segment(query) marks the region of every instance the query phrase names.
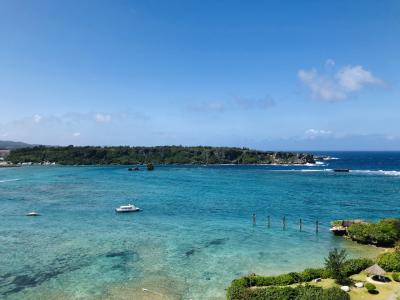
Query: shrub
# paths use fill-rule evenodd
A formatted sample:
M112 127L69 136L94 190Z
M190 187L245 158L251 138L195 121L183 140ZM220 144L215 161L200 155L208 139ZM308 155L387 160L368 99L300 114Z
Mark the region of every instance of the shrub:
M331 287L333 288L324 289L323 292L321 300L350 300L350 298L349 294L337 287ZM314 298L309 298L306 300L311 299L316 299Z
M308 268L301 272L297 274L301 277L301 282L307 282L317 278L329 278L330 276L330 274L328 270L324 268Z
M353 224L348 228L348 233L351 238L356 241L361 243L368 244L373 244L381 246L393 246L396 241L400 239L400 219L384 219L376 223L365 224L361 223Z
M373 294L377 293L376 286L374 284L370 283L366 283L365 286L365 287L369 293Z
M316 278L329 278L330 274L327 269L323 268L309 268L299 273L295 272L273 276L268 276L250 275L242 277L233 281L234 284L242 285L243 287L262 286L281 286L290 285L296 283L307 282L312 280Z
M334 220L333 222L332 220L330 224L333 226L342 226L343 222L343 220Z
M395 281L399 282L400 280L400 274L396 272L395 271L392 275L392 279Z
M227 292L227 299L234 300L244 300L249 299L247 290L245 286L244 278L240 278L232 281L231 285L228 287Z
M399 240L395 242L394 246L394 250L395 252L399 252L400 254L400 240Z
M320 287L305 285L307 286L289 287L272 287L261 289L256 289L249 291L249 292L244 299L259 300L304 300L314 299L323 300L349 300L350 298L348 294L338 288L334 288L324 289Z
M360 258L356 259L350 259L346 261L345 262L343 266L343 272L345 276L349 276L360 273L362 271L369 267L374 263L371 259L365 258Z
M298 288L286 287L271 287L267 288L261 289L256 289L250 290L246 299L262 300L266 299L273 300L287 300L298 299L299 294L299 290Z
M383 254L382 254L377 258L377 262L385 271L389 272L393 271L396 272L400 272L400 253L396 252L388 252Z

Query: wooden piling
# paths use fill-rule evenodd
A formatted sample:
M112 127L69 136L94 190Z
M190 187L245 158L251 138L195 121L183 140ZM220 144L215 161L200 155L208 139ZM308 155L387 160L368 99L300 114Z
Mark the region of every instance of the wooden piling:
M319 222L317 219L316 224L316 233L320 232L319 231Z
M253 225L256 225L256 215L257 214L253 213L253 219L252 217L253 223Z
M268 215L267 219L267 223L268 227L269 228L271 224L270 216Z
M283 228L285 231L286 227L286 217L284 216L282 220L283 222Z
M302 231L303 223L301 218L300 217L299 224L299 230Z

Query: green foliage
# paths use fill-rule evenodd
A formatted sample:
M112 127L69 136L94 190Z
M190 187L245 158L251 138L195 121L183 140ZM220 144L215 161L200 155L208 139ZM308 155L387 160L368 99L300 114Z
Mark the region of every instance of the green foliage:
M310 281L316 278L329 278L329 272L324 268L310 268L305 270L302 272L293 272L285 274L274 276L268 276L250 275L242 277L233 281L233 283L238 284L243 284L244 287L261 286L272 286L276 285L281 286Z
M147 163L147 165L146 166L148 171L150 171L154 170L154 165L151 163Z
M230 288L228 290L227 299L230 300L308 300L312 299L321 300L350 300L349 295L345 292L336 287L332 288L324 289L320 287L305 285L307 286L287 287L274 287L251 289L247 289L243 288L234 290Z
M305 287L288 287L288 285L307 282L317 278L332 278L333 274L332 270L325 268L308 268L301 272L294 272L273 276L267 276L249 275L233 280L227 291L227 299L241 300L266 299L311 299L332 300L336 299L341 300L350 299L347 293L338 288L324 289L306 285ZM346 252L333 249L327 259L329 266L336 266L340 271L341 281L346 282L347 277L358 273L372 265L373 261L365 258L345 260ZM255 289L251 287L259 287Z
M374 264L373 260L366 258L358 258L356 259L350 259L346 261L343 265L343 270L344 275L348 277L349 276L360 273L362 271Z
M400 253L398 252L389 252L381 254L377 259L377 263L386 271L389 272L393 271L396 272L400 272Z
M392 279L395 281L399 282L400 280L400 273L396 272L393 272L392 275Z
M399 240L395 242L394 246L394 250L395 252L399 252L400 254L400 240Z
M346 275L344 269L344 267L347 255L345 250L343 249L339 251L339 250L335 248L331 251L330 251L328 256L325 260L325 265L327 270L329 270L333 278L340 284L345 282L346 280Z
M364 244L372 244L380 246L393 246L400 238L400 219L383 219L377 223L363 224L352 224L348 229L348 233L351 239Z
M337 287L334 287L326 289L323 290L323 294L321 298L321 300L350 300L350 298L349 294ZM310 299L315 299L313 298L307 298Z
M242 164L267 163L315 163L313 155L284 152L273 152L252 150L245 148L219 147L204 147L200 146L194 147L172 146L144 147L130 147L126 146L114 147L76 147L72 146L64 147L55 147L37 146L30 148L16 149L11 151L8 160L14 163L32 162L37 163L48 161L66 165L121 164L143 164L150 161L156 164L225 164L229 163Z
M248 293L246 288L247 284L245 281L244 277L241 278L233 280L231 284L228 288L227 291L227 299L232 300L244 300L251 299L248 297Z
M341 226L343 222L343 220L333 220L335 221L331 221L331 225L334 226Z
M370 283L367 283L364 285L368 292L372 294L375 294L376 292L376 286L374 284Z

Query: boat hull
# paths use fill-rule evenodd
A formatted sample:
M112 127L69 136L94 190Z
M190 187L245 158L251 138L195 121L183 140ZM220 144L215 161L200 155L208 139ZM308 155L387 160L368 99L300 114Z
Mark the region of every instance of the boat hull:
M142 209L138 208L130 210L122 210L117 208L117 209L114 210L118 213L127 213L138 212Z

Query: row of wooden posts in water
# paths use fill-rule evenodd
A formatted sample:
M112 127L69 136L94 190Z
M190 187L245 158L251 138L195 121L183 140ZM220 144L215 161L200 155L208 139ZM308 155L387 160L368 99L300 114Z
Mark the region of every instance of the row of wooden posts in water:
M282 224L284 231L287 227L287 221L285 216L283 216L282 220ZM300 217L299 222L299 231L302 231L303 229L303 221ZM315 225L315 232L318 233L319 231L319 222L320 221L316 220ZM267 216L267 223L268 229L271 225L271 217L269 216ZM253 225L256 225L256 215L257 214L253 213Z

